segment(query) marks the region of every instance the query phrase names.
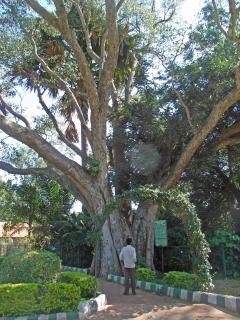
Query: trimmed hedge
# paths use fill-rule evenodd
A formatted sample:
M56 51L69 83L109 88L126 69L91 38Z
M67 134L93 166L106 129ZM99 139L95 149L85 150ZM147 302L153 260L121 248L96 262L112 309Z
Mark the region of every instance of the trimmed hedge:
M80 287L82 297L86 298L87 299L91 298L95 296L98 286L98 280L93 276L89 275L85 273L77 272L61 272L57 281L60 282L65 283L69 283L74 284Z
M39 309L39 303L37 297L39 290L39 284L4 284L0 286L0 316L9 316L28 315L36 313Z
M24 316L38 314L47 314L56 312L77 311L79 303L82 299L80 293L80 288L73 284L67 284L59 283L42 285L38 284L24 283L26 284L6 284L0 285L0 316Z
M46 251L29 251L27 252L21 252L13 253L5 257L1 264L0 277L0 283L48 283L52 282L56 279L57 275L60 271L61 267L61 263L60 259L56 254Z
M149 282L156 282L157 278L157 276L156 272L150 269L146 268L140 268L136 270L136 279L139 280Z
M185 272L173 271L165 274L161 280L161 284L165 284L171 287L180 288L194 291L195 290L199 290L201 286L201 284L198 276L194 274L189 273Z
M61 311L67 312L68 311L73 311L77 310L80 300L84 300L81 296L81 291L79 287L73 284L65 283L53 283L47 285L47 289L44 293L41 300L42 313L53 313Z
M5 257L6 256L0 256L0 265L1 265Z

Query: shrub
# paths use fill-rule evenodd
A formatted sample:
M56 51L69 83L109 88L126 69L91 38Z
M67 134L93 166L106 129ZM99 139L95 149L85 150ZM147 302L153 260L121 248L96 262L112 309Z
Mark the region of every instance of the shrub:
M0 256L0 265L1 265L5 257L6 256Z
M87 299L95 296L98 286L98 281L94 276L88 275L84 273L78 272L62 272L59 276L58 280L59 282L68 283L74 284L80 287L82 297Z
M136 275L136 279L139 280L149 282L155 282L157 278L157 276L156 272L150 269L146 268L139 268L138 270L137 268Z
M60 258L55 254L45 251L31 251L27 252L20 252L11 254L5 257L1 265L0 276L0 283L46 283L53 282L60 271L61 265Z
M142 268L146 268L146 258L142 256L137 254L137 258L136 267L137 269Z
M81 295L80 287L73 284L65 283L54 283L46 285L45 291L41 300L41 313L52 313L64 311L64 312L77 310L80 300L82 300Z
M213 236L210 240L210 246L214 248L211 253L211 262L214 271L219 273L220 275L222 272L224 277L228 277L239 278L240 276L240 238L237 234L221 228L215 231ZM224 271L223 258L223 253L225 257L225 269ZM224 273L225 270L225 275Z
M197 275L185 272L173 271L165 274L161 281L161 283L165 284L171 287L181 288L183 289L192 290L196 290L200 289L201 286L200 281Z
M81 300L80 292L80 288L75 285L71 284L56 283L43 285L26 283L27 284L6 284L0 285L0 316L24 316L38 314L47 314L57 312L74 311L78 311L78 305Z
M0 316L13 316L33 314L39 311L39 304L37 298L36 298L38 294L39 290L39 284L7 284L5 285L0 285Z

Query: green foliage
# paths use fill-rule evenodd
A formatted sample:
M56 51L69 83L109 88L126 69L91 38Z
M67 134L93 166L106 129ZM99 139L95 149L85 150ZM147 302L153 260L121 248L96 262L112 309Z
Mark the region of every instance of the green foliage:
M222 244L227 248L231 248L240 251L240 236L239 236L236 234L224 229L219 229L215 231L213 236L210 240L210 245L213 246L218 246Z
M40 312L39 305L38 295L41 287L37 284L8 284L0 285L0 316L18 316L31 315Z
M67 220L69 211L73 200L73 196L59 185L56 181L51 180L45 177L25 178L20 178L19 183L15 184L10 181L1 185L3 192L5 195L0 204L0 211L2 219L9 222L14 228L14 225L23 222L29 224L29 230L35 238L31 240L32 247L37 249L42 248L52 237L53 239L55 234L59 234L59 229L56 228L58 221L62 219ZM34 165L39 166L35 162Z
M140 268L136 270L136 279L139 280L149 282L155 282L157 278L157 276L156 272L150 269L146 268Z
M227 276L236 278L240 277L240 236L230 231L223 229L219 229L214 232L213 236L210 240L210 244L213 248L212 253L212 258L214 271L221 272L223 268L222 256L221 245L223 251L224 249Z
M61 265L60 258L56 254L45 251L31 251L27 252L21 252L13 253L5 257L5 258L1 265L0 276L0 283L30 283L34 282L39 283L46 283L53 282L60 271Z
M48 284L44 289L46 288L46 292L44 292L44 293L41 300L41 307L43 311L41 312L49 313L53 313L57 312L64 311L64 312L77 310L78 305L81 299L81 289L76 285L68 283L51 283L53 284Z
M52 284L43 285L32 283L28 283L26 284L6 284L0 285L0 316L23 316L37 314L47 314L56 312L77 311L79 302L81 301L80 288L73 284L56 283Z
M189 273L176 271L166 273L161 280L161 283L165 284L171 287L181 288L183 289L192 290L194 290L192 291L201 289L201 285L199 277L197 275Z
M146 258L141 256L137 254L137 258L136 267L137 269L142 268L146 268Z
M172 270L179 271L191 272L192 268L190 249L188 245L188 239L185 231L185 227L180 219L175 216L171 213L170 207L168 207L165 213L161 209L161 219L167 219L167 225L168 247L164 248L164 267L165 273ZM161 269L161 259L156 259L155 264L156 268L156 263L159 263L158 268ZM160 258L160 252L158 256Z
M74 284L80 287L81 292L81 296L87 299L95 296L98 286L98 280L93 276L78 272L63 272L59 274L58 282L69 283Z
M100 168L100 166L99 161L95 160L95 159L90 157L86 162L86 168L91 175L95 177L98 175Z
M190 249L190 253L192 262L192 269L194 273L199 277L201 286L201 290L208 290L212 288L212 279L210 273L211 266L208 259L210 250L208 242L206 240L205 236L201 230L201 223L198 217L196 212L195 207L190 201L188 196L178 188L174 188L164 194L163 199L163 204L170 203L173 210L178 218L180 218L183 223L188 240L188 244Z
M0 256L0 266L4 260L5 256Z

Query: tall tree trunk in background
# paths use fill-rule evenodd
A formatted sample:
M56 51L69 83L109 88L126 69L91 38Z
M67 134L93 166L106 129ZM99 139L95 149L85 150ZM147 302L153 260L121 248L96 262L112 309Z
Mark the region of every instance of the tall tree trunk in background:
M158 215L159 211L159 206L156 204L142 204L140 203L135 215L132 227L132 231L135 247L136 245L136 250L139 255L146 258L146 263L147 267L154 269L153 259L154 253L154 223Z

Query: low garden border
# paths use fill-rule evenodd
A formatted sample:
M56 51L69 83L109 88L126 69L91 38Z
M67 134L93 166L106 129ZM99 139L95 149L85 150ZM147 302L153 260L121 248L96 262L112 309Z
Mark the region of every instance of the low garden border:
M31 315L27 316L9 317L0 317L0 320L74 320L78 319L79 320L83 320L88 316L101 310L105 307L107 303L107 299L105 294L101 294L95 298L80 303L78 307L79 311L65 312L50 314ZM62 266L61 270L64 271L69 271L89 273L89 269L87 268L78 268L74 267Z
M215 305L216 306L224 308L230 311L235 312L240 314L240 297L231 296L227 295L223 295L212 293L203 292L197 291L192 291L184 289L179 288L167 287L169 286L159 284L142 281L136 281L136 287L147 291L154 292L157 294L161 294L169 296L174 298L179 299L185 300L191 302L196 302ZM124 284L124 277L109 274L107 280L121 284Z
M52 314L28 315L30 316L8 317L0 317L0 320L76 320L76 319L80 320L84 320L86 317L103 309L107 303L106 295L104 294L100 294L99 296L93 299L83 302L79 304L79 313L78 311L68 312L64 312Z

